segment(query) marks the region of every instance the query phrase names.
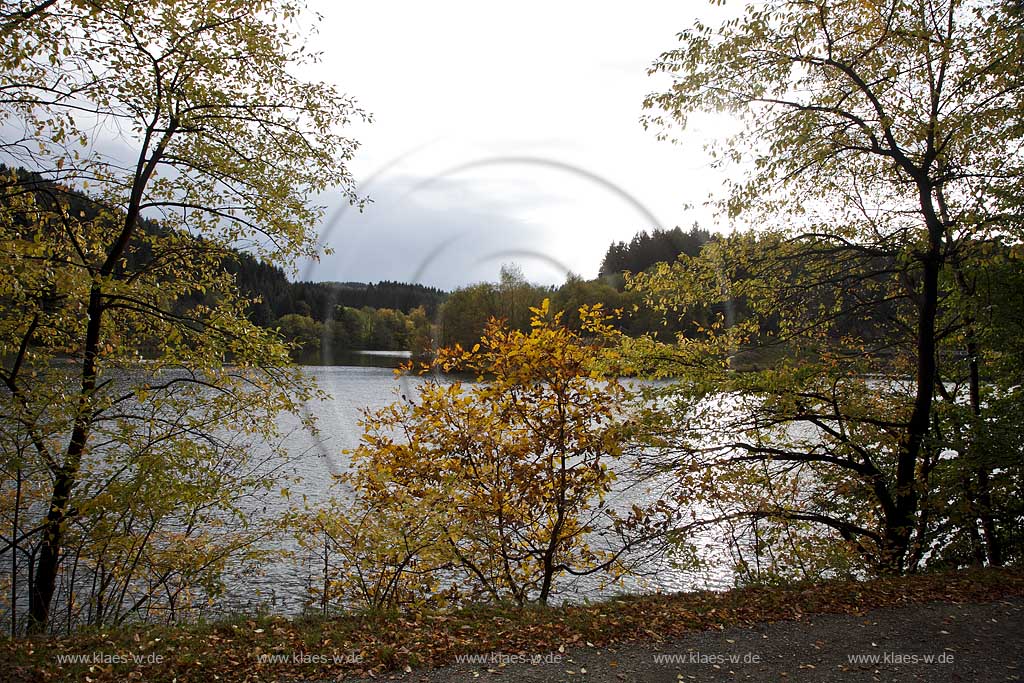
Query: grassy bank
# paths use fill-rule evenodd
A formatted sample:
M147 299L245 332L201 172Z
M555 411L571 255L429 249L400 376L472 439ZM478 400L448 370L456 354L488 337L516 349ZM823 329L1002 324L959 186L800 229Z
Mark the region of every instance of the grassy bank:
M332 679L341 676L380 675L389 671L448 663L457 655L477 653L541 654L567 647L590 645L597 647L630 640L661 641L687 631L749 625L759 622L800 619L815 613L858 613L877 608L932 601L985 601L1024 594L1024 571L1007 569L928 574L858 583L840 582L782 588L745 588L722 593L708 592L622 598L594 604L557 608L480 607L447 613L380 614L353 613L329 618L286 619L278 617L250 618L177 627L142 627L81 633L69 638L10 640L0 643L0 681L204 681L274 681L294 679Z

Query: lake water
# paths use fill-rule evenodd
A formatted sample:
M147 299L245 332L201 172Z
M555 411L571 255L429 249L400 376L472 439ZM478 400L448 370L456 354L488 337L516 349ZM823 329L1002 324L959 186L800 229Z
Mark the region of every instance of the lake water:
M320 431L316 436L301 428L295 417L282 421L282 428L288 432L286 447L295 460L295 473L301 481L290 485L290 500L277 499L281 510L305 496L312 503L331 495L334 476L345 471L349 463L343 451L357 446L362 432L359 425L362 410L379 408L395 401L403 394L413 395L420 378L396 378L392 368L401 360L393 356L365 355L360 366L305 366L304 371L314 378L330 398L309 403L305 410L317 419ZM599 598L626 592L676 591L707 588L720 589L731 585L731 576L724 558L720 565L701 572L682 571L674 567L671 558L662 555L642 564L641 575L628 578L617 585L603 586L599 576L575 578L564 576L557 583L561 600L576 601ZM251 609L262 604L277 612L294 613L302 610L310 583L317 571L299 557L285 558L265 564L261 576L234 577L229 583L228 602L233 609ZM606 502L611 506L626 507L635 502L642 502L648 493L636 489L628 491L613 491ZM702 540L710 547L719 545L716 538ZM281 540L286 548L297 549L293 541ZM344 496L346 492L334 486L333 493Z

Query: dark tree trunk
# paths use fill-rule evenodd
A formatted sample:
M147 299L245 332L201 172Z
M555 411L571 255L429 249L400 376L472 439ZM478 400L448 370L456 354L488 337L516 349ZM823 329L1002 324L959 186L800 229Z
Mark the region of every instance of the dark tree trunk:
M982 455L978 453L976 445L972 443L971 448L975 450L974 456L977 497L975 504L981 525L985 546L986 559L991 566L1002 566L1001 547L992 514L991 490L988 467L981 460ZM980 428L981 415L979 350L973 329L973 321L969 322L967 336L967 349L969 365L970 401L976 429Z
M29 611L29 630L34 633L46 632L52 600L55 591L64 527L67 515L67 507L74 484L74 475L62 470L57 473L47 516L42 533L42 540L36 565L34 580L30 590Z
M907 568L905 562L918 511L917 468L930 426L934 387L937 379L936 350L936 326L939 298L939 276L943 261L942 251L943 225L935 211L929 182L922 178L919 183L920 200L928 235L927 249L921 257L922 269L921 290L918 299L918 311L916 349L915 399L905 435L900 444L897 462L893 512L886 518L883 539L882 570L886 573L903 573Z
M91 289L83 361L82 384L78 411L63 465L54 472L54 485L46 519L42 531L42 540L30 595L29 616L29 630L34 633L46 632L58 571L66 524L69 518L69 505L82 457L85 452L89 436L91 401L96 385L96 359L98 354L101 328L102 304L102 294L97 284Z

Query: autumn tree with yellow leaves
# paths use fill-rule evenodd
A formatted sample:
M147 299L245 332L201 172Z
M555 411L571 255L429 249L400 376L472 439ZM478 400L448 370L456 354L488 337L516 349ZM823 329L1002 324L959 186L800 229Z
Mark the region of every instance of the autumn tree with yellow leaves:
M616 334L600 306L580 308L581 332L568 330L546 300L533 313L531 331L511 330L504 321L491 320L478 344L467 350L457 346L441 350L432 362L420 368L426 376L413 395L365 416L363 438L352 454L353 470L344 478L357 500L331 517L317 516L321 530L344 540L336 545L349 555L333 575L340 596L379 605L401 603L429 596L453 599L548 603L560 577L599 574L614 577L626 569L627 552L641 540L631 530L630 520L607 498L627 452L640 446L638 420L631 416L636 394L617 379L604 376L597 367ZM475 381L466 381L430 371L469 373Z

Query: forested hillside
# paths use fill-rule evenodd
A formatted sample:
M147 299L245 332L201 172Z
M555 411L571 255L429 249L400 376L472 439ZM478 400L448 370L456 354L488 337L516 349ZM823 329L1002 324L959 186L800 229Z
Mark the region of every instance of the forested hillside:
M472 284L449 293L424 285L385 281L376 283L291 281L282 268L268 264L246 251L230 248L221 259L221 268L231 276L241 295L248 300L247 315L255 325L278 330L292 346L292 357L303 362L336 363L349 350L408 350L420 355L429 354L433 348L457 343L468 349L479 340L489 319L506 319L514 330L528 331L532 309L548 297L554 309L563 311L569 328L579 330L578 308L583 305L601 304L606 311L616 312L615 327L632 338L648 334L661 341L671 342L680 334L690 336L721 314L739 322L749 314L744 291L726 292L721 301L690 306L668 319L651 309L639 293L626 288L627 275L649 272L685 259L699 258L704 247L721 239L698 227L685 232L678 228L638 232L630 241L611 243L602 262L599 277L589 281L572 275L559 287L530 284L514 264L503 266L498 282ZM92 218L98 210L90 197L58 187L29 172L17 171L25 187L29 187L43 206L60 196L79 217ZM839 312L834 337L856 333L871 339L884 335L888 317L893 316L892 304L867 311ZM150 240L170 235L170 229L157 220L142 219L142 231L125 252L128 266L150 259ZM216 291L190 292L178 298L179 311L210 301ZM760 341L777 333L777 321L767 320L761 326ZM878 269L885 273L897 265L879 256ZM787 277L800 278L800 265ZM867 280L856 287L878 286ZM809 291L804 294L812 300L818 295ZM777 347L770 355L786 351Z
M421 306L431 316L447 294L436 288L421 285L387 281L375 283L290 281L282 269L265 264L248 253L238 252L237 259L224 265L235 275L239 288L249 296L260 300L250 308L252 318L257 324L266 325L289 314L305 315L321 321L331 316L336 307L369 308L388 308L407 313Z
M621 241L610 245L600 267L599 277L618 277L624 272L639 273L660 262L673 262L681 253L690 256L697 256L704 245L712 239L711 233L696 226L685 234L678 226L670 230L655 229L649 233L645 231L638 232L629 243Z
M295 344L292 357L317 361L320 348L328 346L336 353L351 349L398 350L430 347L429 321L448 294L438 289L422 285L387 281L375 283L290 281L284 270L240 249L226 249L220 259L220 268L232 276L239 293L250 302L247 308L248 319L261 327L279 329L285 338ZM31 193L41 207L55 207L64 201L70 213L84 220L95 220L101 209L91 197L53 183L34 173L15 169L22 191ZM132 268L151 259L151 240L172 235L172 229L152 217L140 220L141 230L125 250L125 266ZM178 298L176 309L180 311L211 300L218 295L215 290L189 292ZM0 165L0 175L10 174L13 169ZM200 237L188 237L201 245Z
M659 263L673 263L681 254L695 257L712 238L709 232L695 228L686 233L677 228L638 233L630 240L611 244L601 265L600 277L589 281L572 275L559 288L529 284L514 263L504 267L498 283L477 283L449 293L426 285L386 281L376 283L291 281L282 268L268 264L248 252L236 249L221 261L221 267L232 276L241 294L249 301L248 318L261 327L277 329L293 345L293 358L307 362L335 362L346 350L410 350L418 354L427 353L433 346L459 343L468 348L478 341L489 318L507 319L515 329L529 329L530 309L549 297L557 310L563 310L571 328L579 329L578 309L582 305L602 304L608 311L621 311L616 326L632 337L649 333L667 341L707 317L707 312L695 312L668 325L644 306L641 296L625 291L624 272L641 272ZM68 202L72 212L89 219L97 212L96 204L88 196L61 188L36 175L19 169L18 174L44 204L57 196ZM142 219L143 235L135 239L126 253L128 265L148 259L148 238L167 234L169 229L157 220ZM183 297L180 306L193 306L216 294L194 292Z

